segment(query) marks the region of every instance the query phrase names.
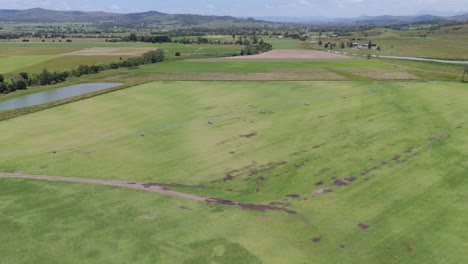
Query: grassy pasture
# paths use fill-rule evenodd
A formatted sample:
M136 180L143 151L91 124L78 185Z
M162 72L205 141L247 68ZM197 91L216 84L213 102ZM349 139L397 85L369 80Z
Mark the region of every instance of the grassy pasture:
M76 67L80 64L92 64L107 63L126 56L73 56L61 57L63 54L88 48L160 48L164 50L168 59L198 58L215 57L238 52L241 50L240 45L187 45L171 43L156 44L146 43L106 43L101 43L0 43L0 73L27 71L37 72L45 68L52 70L68 69ZM181 52L182 57L175 57L175 52Z
M331 82L156 82L0 122L0 131L16 131L0 134L1 154L0 167L4 171L99 178L181 183L191 185L204 184L206 189L183 188L182 191L242 201L262 203L285 199L299 215L288 215L278 212L243 211L236 207L214 206L134 191L87 185L2 179L0 226L2 231L0 251L7 263L29 262L50 263L66 260L70 262L104 262L111 258L114 262L239 263L242 256L245 263L461 263L468 261L465 249L468 238L466 205L467 141L466 135L467 89L462 83ZM332 193L310 198L311 192L326 187L334 188ZM44 239L53 250L49 252L34 250ZM333 186L336 178L347 182L348 186ZM256 161L257 173L252 175L252 161ZM360 230L358 223L370 225L367 230ZM256 194L256 181L259 176L263 177ZM52 146L59 151L54 155L46 149ZM28 151L10 155L4 154L22 149ZM301 199L285 197L289 194L297 194ZM209 117L215 121L211 126L205 122ZM352 175L356 177L355 181L343 180ZM229 173L234 179L222 181ZM141 130L145 131L145 138L138 136Z
M70 70L75 68L81 65L89 65L102 64L114 62L118 62L122 58L124 60L133 56L60 56L55 58L39 63L26 67L21 67L20 70L16 70L16 72L24 71L30 73L40 73L43 69L47 69L51 71L57 71Z
M351 48L339 49L340 42L355 42L366 44L371 41L381 47L381 51L372 50L370 54L376 54L396 56L403 56L444 59L464 60L468 60L468 47L466 44L468 40L468 34L464 33L468 31L468 25L464 25L462 29L457 31L451 30L452 27L441 29L431 33L425 30L405 30L399 31L388 29L374 29L361 33L357 33L350 37L346 37L330 39L324 38L322 43L333 42L337 44L337 50L360 54L369 54L369 49L362 49L362 50ZM320 49L319 44L307 44L309 48ZM419 35L426 35L426 38L419 37ZM357 39L353 41L352 38Z
M0 55L0 74L11 72L31 66L43 63L44 62L48 61L57 57L58 56L50 55L29 55L25 56L21 55L13 56L4 56Z

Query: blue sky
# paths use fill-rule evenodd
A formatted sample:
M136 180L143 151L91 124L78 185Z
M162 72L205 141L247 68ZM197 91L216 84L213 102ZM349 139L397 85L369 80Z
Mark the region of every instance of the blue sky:
M294 16L298 17L309 16L338 17L354 17L362 15L381 15L385 14L394 15L408 15L412 14L437 11L442 14L468 10L468 0L195 0L121 0L0 0L0 9L25 9L35 7L40 7L50 9L65 10L103 11L124 13L135 12L140 12L152 10L170 13L185 13L209 15L210 14L239 16L243 17L252 16L258 17L265 16Z

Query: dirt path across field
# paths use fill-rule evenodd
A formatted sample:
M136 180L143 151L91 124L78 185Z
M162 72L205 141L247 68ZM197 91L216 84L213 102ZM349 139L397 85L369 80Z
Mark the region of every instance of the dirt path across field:
M0 173L0 178L14 178L27 179L66 182L81 183L103 185L120 187L141 190L162 194L162 195L173 196L208 203L213 203L231 206L240 206L242 209L258 211L282 211L291 214L296 214L296 212L285 208L268 205L260 205L256 204L242 203L226 200L215 198L209 198L197 195L184 193L170 190L162 186L177 186L177 184L167 184L147 183L123 181L107 180L92 179L69 177L38 175L20 174Z

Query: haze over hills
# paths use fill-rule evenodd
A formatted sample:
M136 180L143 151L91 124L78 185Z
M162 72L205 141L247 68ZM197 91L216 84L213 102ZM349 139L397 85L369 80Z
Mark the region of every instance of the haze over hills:
M73 22L109 23L116 24L123 24L127 25L144 23L151 24L177 25L184 26L201 26L214 23L225 24L235 24L240 26L254 22L262 22L251 19L230 17L231 16L216 16L212 15L208 16L201 15L181 14L168 14L155 11L151 11L138 13L132 13L124 14L120 13L98 12L70 11L61 11L38 8L23 10L0 10L0 22L19 23L50 23Z
M269 23L324 24L372 25L378 26L432 22L455 21L461 22L468 21L468 13L451 16L421 15L407 16L392 16L388 15L378 16L362 16L355 18L329 18L320 16L302 17L274 17L238 18L230 16L201 15L181 14L170 14L152 11L137 13L120 13L98 12L70 11L64 11L50 10L38 8L23 10L0 10L0 22L15 23L49 23L72 22L81 22L123 24L127 25L138 24L155 24L181 26L202 26L211 24L244 26L248 24Z
M410 16L393 16L389 15L375 16L362 16L354 18L329 18L320 16L300 17L285 17L281 16L265 17L254 17L260 20L284 23L313 24L341 24L343 23L355 25L361 25L361 24L381 26L382 25L409 24L414 23L428 22L443 21L456 21L461 22L468 21L468 13L461 13L459 11L457 15L449 16L444 16L425 14Z

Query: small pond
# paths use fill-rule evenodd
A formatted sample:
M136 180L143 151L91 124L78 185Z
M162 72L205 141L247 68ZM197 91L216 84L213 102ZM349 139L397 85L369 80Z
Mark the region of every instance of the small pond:
M0 111L12 110L27 107L33 106L56 101L76 96L110 88L115 87L122 85L121 83L88 83L86 84L82 84L69 86L47 91L31 94L11 99L0 103Z

